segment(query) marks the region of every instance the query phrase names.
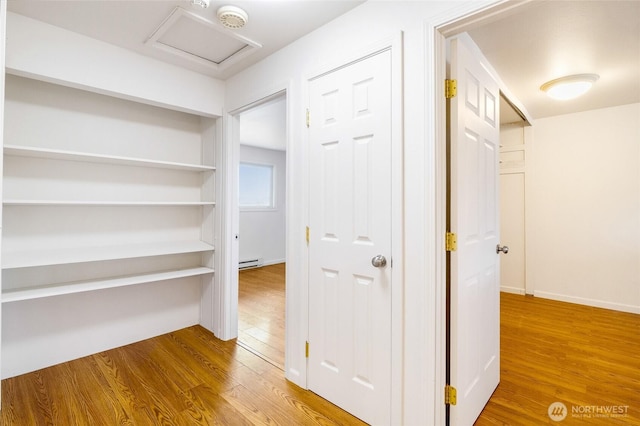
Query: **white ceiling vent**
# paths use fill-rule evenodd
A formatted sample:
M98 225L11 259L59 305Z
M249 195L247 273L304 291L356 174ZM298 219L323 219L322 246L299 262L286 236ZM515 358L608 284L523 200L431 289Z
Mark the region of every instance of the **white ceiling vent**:
M194 61L218 71L222 70L255 52L260 48L260 44L226 29L220 23L214 22L177 6L147 40L147 44L171 54Z

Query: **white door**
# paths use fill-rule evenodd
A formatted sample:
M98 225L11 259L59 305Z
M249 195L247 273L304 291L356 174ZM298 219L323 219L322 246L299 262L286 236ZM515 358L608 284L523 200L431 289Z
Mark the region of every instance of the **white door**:
M365 421L374 424L390 423L391 338L391 52L383 51L310 81L310 138L309 289L309 338L308 385L309 389ZM381 259L375 267L372 261L377 255L386 258L386 266Z
M450 407L450 425L455 426L472 425L499 383L500 371L499 315L500 267L496 248L499 243L499 188L498 184L499 118L499 90L496 83L460 40L451 40L451 78L457 80L457 95L450 102L451 131L450 198L451 206L450 223L451 231L457 234L457 250L451 253L450 292L450 384L457 389L457 404Z

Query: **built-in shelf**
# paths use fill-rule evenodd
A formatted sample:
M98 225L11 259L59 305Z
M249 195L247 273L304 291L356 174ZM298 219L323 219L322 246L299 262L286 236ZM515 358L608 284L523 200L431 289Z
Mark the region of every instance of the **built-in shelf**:
M94 163L161 168L191 171L215 171L215 167L210 166L182 163L117 156L85 153L79 152L31 147L12 145L4 145L4 154L10 156L30 157L71 161L78 161Z
M1 299L2 303L7 303L47 297L78 293L98 290L156 282L215 273L213 269L205 267L195 267L177 270L110 278L104 279L90 280L48 285L37 287L28 287L3 291Z
M192 202L150 201L73 201L51 200L27 200L5 199L2 203L7 206L13 205L16 206L103 206L107 207L112 206L186 206L215 206L215 202Z
M215 245L221 225L218 191L223 183L216 166L223 158L221 119L175 110L174 106L151 106L76 89L17 76L8 76L5 96L4 167L0 167L2 234L0 305L2 309L2 372L9 377L164 333L198 322L209 330L216 330L216 288L220 280L215 271L220 263Z
M200 252L213 251L214 247L207 243L200 241L185 241L181 242L163 242L144 244L133 244L112 246L64 248L40 250L36 249L16 252L4 251L2 258L2 268L7 269L57 265L123 259Z

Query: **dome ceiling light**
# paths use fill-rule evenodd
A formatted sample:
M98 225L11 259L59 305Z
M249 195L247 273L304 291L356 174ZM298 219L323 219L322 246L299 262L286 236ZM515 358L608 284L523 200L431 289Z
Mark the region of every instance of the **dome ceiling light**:
M232 6L223 6L218 9L217 14L218 19L223 26L230 29L239 29L245 26L248 20L248 14L242 9L238 7Z
M591 87L600 77L596 74L578 74L563 77L549 81L540 86L540 90L544 91L551 98L558 100L568 100L576 98L587 92Z

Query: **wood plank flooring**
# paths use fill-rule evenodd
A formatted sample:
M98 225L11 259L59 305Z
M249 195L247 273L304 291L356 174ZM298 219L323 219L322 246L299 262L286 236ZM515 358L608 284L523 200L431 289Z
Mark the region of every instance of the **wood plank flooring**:
M238 314L239 322L238 341L248 348L284 370L285 326L284 320L285 310L285 264L281 263L254 269L241 270L239 274L239 297Z
M30 426L51 425L57 426L88 425L94 426L132 425L364 425L359 420L312 393L287 382L281 370L231 341L222 342L200 326L194 326L168 334L2 381L2 425Z
M301 389L285 380L282 370L232 341L222 342L201 327L195 326L161 336L2 381L2 399L1 424L7 426L56 425L241 425L256 424L305 425L364 425L359 420L312 393ZM640 315L636 315L510 294L501 294L501 383L477 421L477 426L496 425L524 426L548 424L571 425L640 425ZM568 409L568 417L563 422L552 422L547 413L549 404L562 401ZM615 406L624 416L613 417L601 412ZM581 411L578 418L572 411L574 406ZM599 411L587 418L584 411Z
M537 298L503 293L501 297L501 382L475 425L535 425L548 424L571 425L640 425L640 315L631 314ZM561 422L552 421L548 415L548 406L555 402L562 402L567 408L568 416ZM614 417L602 410L613 411L613 407L624 416Z

